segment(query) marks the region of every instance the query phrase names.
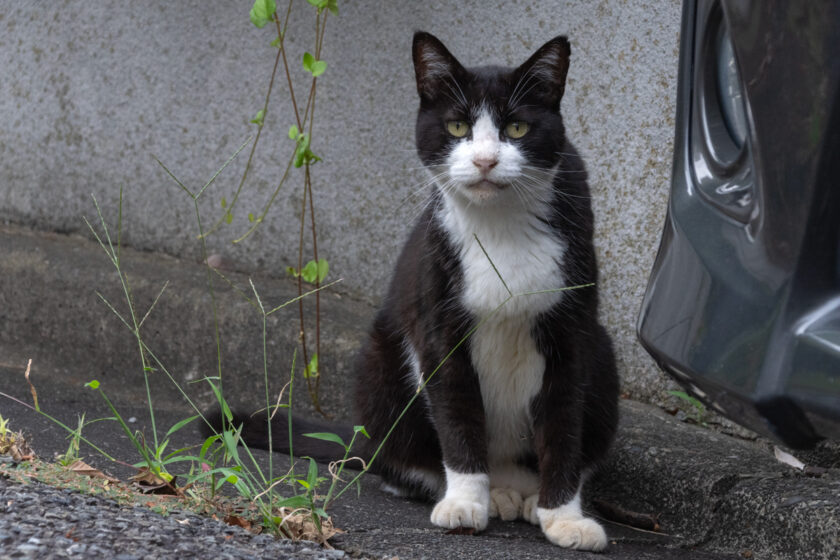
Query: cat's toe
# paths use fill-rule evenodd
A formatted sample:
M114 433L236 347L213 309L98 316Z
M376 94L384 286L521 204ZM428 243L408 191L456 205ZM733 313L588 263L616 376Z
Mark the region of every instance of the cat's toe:
M596 551L601 551L605 549L608 543L605 531L599 523L591 519L580 516L576 517L557 517L549 515L541 515L541 527L549 541L561 547L581 550Z
M509 488L493 488L490 490L489 517L499 517L503 520L508 521L517 519L521 514L523 501L521 494L516 490Z
M482 530L487 527L488 519L488 506L478 502L460 500L452 498L445 498L434 507L431 516L431 522L438 526L446 528L468 527Z
M539 494L534 494L524 500L522 508L522 518L534 525L540 525L540 521L537 514Z

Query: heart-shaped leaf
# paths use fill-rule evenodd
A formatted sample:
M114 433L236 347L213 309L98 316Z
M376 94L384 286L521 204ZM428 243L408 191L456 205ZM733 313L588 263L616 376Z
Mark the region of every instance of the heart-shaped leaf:
M303 68L307 71L311 73L313 77L317 77L324 73L327 67L327 62L320 60L316 60L314 56L307 51L303 56Z
M250 12L250 20L256 27L261 28L265 26L272 18L276 10L276 5L275 0L255 0Z

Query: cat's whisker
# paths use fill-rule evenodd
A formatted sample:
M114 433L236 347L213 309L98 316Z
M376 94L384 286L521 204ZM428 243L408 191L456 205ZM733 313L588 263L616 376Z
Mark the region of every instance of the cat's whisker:
M405 196L395 210L399 210L408 203L411 198L420 197L420 201L414 205L410 212L415 218L420 215L425 208L429 204L429 199L434 191L434 186L439 184L438 177L434 177L424 182L418 187L414 188L412 192ZM415 211L418 206L421 207L419 211ZM426 194L422 196L420 195L425 191Z
M524 87L535 77L533 73L529 72L520 77L508 101L508 108L512 109L516 107L519 99L523 96L519 95L520 89Z
M463 105L463 108L468 108L469 104L463 91L460 85L450 71L448 73L450 81L447 84L451 91L453 83L458 89L457 94L460 100ZM452 94L455 94L454 89Z

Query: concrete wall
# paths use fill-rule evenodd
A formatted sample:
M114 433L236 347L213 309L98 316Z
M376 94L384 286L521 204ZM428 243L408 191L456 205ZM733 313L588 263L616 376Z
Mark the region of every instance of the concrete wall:
M344 288L374 301L380 298L408 224L422 206L425 177L413 152L413 122L417 102L410 57L411 34L416 28L434 32L467 66L486 63L519 64L544 41L560 33L570 36L573 58L562 108L570 135L589 165L597 223L603 317L616 339L626 390L636 397L658 400L666 381L634 339L634 325L664 218L671 161L680 7L678 0L594 1L388 2L339 2L341 16L329 19L323 57L330 65L319 83L313 150L325 160L313 169L320 253L331 261L331 278L344 277ZM196 190L257 128L247 122L262 105L274 59L270 30L253 28L248 17L250 2L161 2L72 1L59 4L0 0L0 220L56 231L84 231L82 216L96 215L89 194L95 192L109 217L114 217L119 186L124 187L124 240L133 246L197 260L199 249L193 203L152 160L156 155L186 184ZM241 271L280 273L296 260L302 174L295 169L262 227L243 244L229 243L248 229L247 212L258 212L276 187L293 144L285 134L294 121L283 75L279 75L254 166L233 221L208 239L209 248ZM298 95L304 97L306 76L297 63L305 50L312 50L314 10L302 0L294 4L287 41ZM200 207L205 226L221 215L220 200L231 200L245 166L247 149L203 195Z

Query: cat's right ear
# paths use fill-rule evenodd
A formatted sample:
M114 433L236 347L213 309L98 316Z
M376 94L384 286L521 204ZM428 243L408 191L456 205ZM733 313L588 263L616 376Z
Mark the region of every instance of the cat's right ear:
M418 92L422 99L431 100L442 92L446 81L454 81L465 72L464 68L436 37L426 32L419 31L414 34L412 51Z

